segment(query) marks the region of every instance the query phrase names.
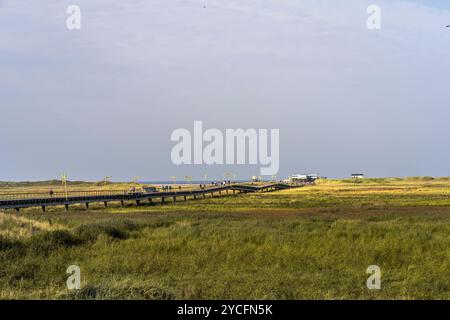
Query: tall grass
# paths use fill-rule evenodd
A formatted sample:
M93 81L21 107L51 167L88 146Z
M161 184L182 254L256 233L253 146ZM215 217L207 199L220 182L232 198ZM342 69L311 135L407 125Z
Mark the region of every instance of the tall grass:
M152 206L82 210L67 213L56 208L46 213L30 210L17 215L8 212L9 229L26 219L44 225L35 232L26 233L22 236L0 235L0 298L111 299L376 299L449 299L450 217L449 198L450 190L445 181L395 181L388 182L366 182L357 185L340 181L330 181L313 187L272 193L261 193ZM66 268L73 263L81 267L82 290L72 292L66 288ZM381 290L368 290L366 268L374 263L382 269Z

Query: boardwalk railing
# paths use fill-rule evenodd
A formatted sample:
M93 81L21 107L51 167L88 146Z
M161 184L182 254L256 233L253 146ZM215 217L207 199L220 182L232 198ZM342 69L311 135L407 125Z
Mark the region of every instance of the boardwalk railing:
M63 191L56 191L51 194L48 192L40 192L24 193L26 192L18 193L0 193L0 200L10 200L33 199L60 198L70 197L99 196L110 195L125 194L128 192L124 190L79 190L75 191L68 191L67 193Z
M145 192L132 192L117 190L71 191L66 193L61 191L55 192L50 196L49 192L29 193L0 194L0 209L6 209L10 208L18 210L21 208L32 207L42 207L44 212L47 206L53 206L64 205L67 211L70 204L85 204L88 208L90 203L97 202L103 202L106 208L108 202L116 201L120 201L123 207L125 201L135 201L138 206L142 200L147 200L152 203L152 199L159 198L163 204L166 198L172 198L175 202L177 197L183 197L185 201L189 197L196 199L199 197L205 198L208 194L212 196L216 195L220 196L224 193L229 194L230 190L234 194L237 192L242 193L272 191L300 187L304 185L300 184L295 185L279 183L273 183L262 185L240 184L212 186L203 188L192 189L186 190L186 189L167 191Z

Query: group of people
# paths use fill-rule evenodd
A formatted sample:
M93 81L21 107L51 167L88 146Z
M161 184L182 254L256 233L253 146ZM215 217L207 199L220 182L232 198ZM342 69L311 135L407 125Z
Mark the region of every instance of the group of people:
M217 186L224 185L228 185L233 183L229 180L225 180L221 182L211 182L211 185Z
M171 191L172 190L172 186L170 186L166 185L168 186L163 186L161 187L163 191ZM181 190L181 186L179 186L179 190Z
M211 185L214 186L227 185L232 184L232 183L229 179L228 181L216 182L211 182ZM176 187L173 187L169 185L166 185L161 187L162 191L171 191ZM203 190L205 189L207 185L205 184L199 184L200 189ZM178 188L179 191L181 191L183 186L179 185Z
M231 184L231 182L229 179L228 181L216 182L211 182L211 185L215 186ZM168 185L166 185L161 187L162 191L172 191L172 186ZM134 185L130 187L128 191L130 193L134 193L136 192L136 188ZM199 186L203 191L206 187L206 184L200 184ZM50 189L49 193L51 197L54 195L54 191ZM182 188L180 184L177 189L181 191Z

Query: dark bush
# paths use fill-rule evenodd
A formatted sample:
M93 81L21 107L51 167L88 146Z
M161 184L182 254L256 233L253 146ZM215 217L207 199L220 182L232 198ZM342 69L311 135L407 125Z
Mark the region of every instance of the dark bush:
M7 277L9 278L8 281L12 283L25 279L34 279L39 271L40 265L39 267L39 263L31 261L25 260L26 261L21 261L15 265L10 267L8 271Z
M17 249L22 247L22 245L20 241L6 238L2 236L0 236L0 251L8 250L13 249Z
M40 233L31 237L27 240L28 248L30 251L38 255L43 254L48 254L52 251L61 248L67 248L75 246L82 244L82 241L69 232L65 230L58 230L54 231L48 231Z
M86 300L99 299L118 299L122 300L126 299L141 300L171 300L175 299L175 295L173 293L163 289L152 286L131 286L129 287L124 285L111 287L107 285L103 286L86 285L79 290L71 291L61 297L64 299Z
M117 226L110 224L91 224L87 225L82 225L78 227L74 230L74 234L77 236L80 241L87 242L95 242L101 234L105 234L109 236L114 239L127 239L129 236L128 231L123 227L121 228Z

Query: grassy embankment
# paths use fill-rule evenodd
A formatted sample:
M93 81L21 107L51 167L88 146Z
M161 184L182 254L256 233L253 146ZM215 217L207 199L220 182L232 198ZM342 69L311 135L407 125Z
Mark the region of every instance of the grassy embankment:
M375 179L356 184L349 181L324 181L316 186L271 193L260 193L176 203L121 207L112 205L106 210L99 205L87 210L77 205L67 214L62 208L50 208L45 214L36 209L23 210L18 214L10 210L0 216L0 298L131 298L162 299L178 298L199 299L207 298L342 299L354 298L395 299L449 298L450 260L450 180L422 178L418 179ZM66 290L66 268L73 263L81 267L82 291ZM380 266L382 273L382 290L367 290L365 269L372 264Z

